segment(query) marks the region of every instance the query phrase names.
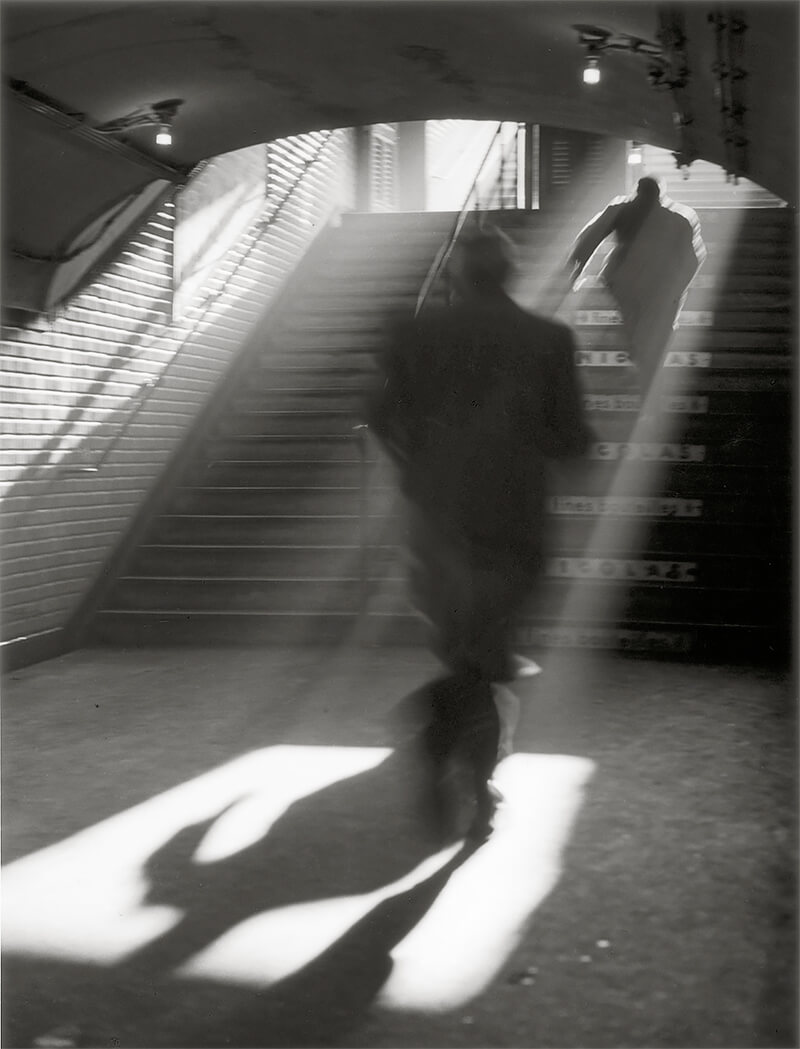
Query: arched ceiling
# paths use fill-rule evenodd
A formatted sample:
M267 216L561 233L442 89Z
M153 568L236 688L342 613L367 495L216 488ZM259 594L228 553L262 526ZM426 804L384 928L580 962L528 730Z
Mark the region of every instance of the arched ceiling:
M2 4L3 65L6 81L3 139L4 234L8 248L6 285L18 299L26 286L41 285L85 231L113 206L159 181L176 180L199 160L251 144L313 129L446 117L522 120L594 131L679 149L674 96L649 86L645 57L620 51L604 54L602 83L588 88L581 80L583 52L573 25L588 24L656 42L662 13L677 10L685 26L690 77L684 101L693 114L692 136L700 158L726 165L715 73L716 35L708 13L721 9L696 0L665 8L646 2L507 0L284 0L135 2L6 0ZM794 204L796 199L797 3L753 0L736 8L747 27L743 39L747 177ZM153 128L138 128L121 137L98 136L92 129L150 104L172 98L184 99L174 124L174 145L163 151L153 144Z

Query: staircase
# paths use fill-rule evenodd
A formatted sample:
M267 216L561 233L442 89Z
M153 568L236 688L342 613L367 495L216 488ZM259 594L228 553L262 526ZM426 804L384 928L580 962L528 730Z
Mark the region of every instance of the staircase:
M756 184L746 179L728 179L723 168L702 160L695 160L684 174L677 168L671 151L650 145L643 145L642 150L642 164L635 177L647 175L659 178L664 184L668 196L693 208L718 210L722 208L748 209L757 208L778 208L783 206L784 202Z
M214 426L111 588L92 626L96 641L125 644L329 642L353 632L363 600L364 501L374 453L359 430L365 389L389 313L412 310L423 277L453 222L452 213L418 215L352 215L319 237L259 337L262 348L236 386ZM371 489L371 511L376 514L376 491Z
M699 212L710 255L692 290L668 355L660 423L637 424L639 405L612 304L592 274L561 312L576 328L587 407L597 438L584 464L556 475L547 575L536 602L520 627L518 645L603 648L713 658L767 655L790 644L790 455L794 215L787 209L713 209ZM229 399L225 411L109 593L94 625L98 640L128 644L327 642L349 638L374 643L422 641L422 630L407 601L402 564L402 516L390 468L364 431L354 429L387 311L412 308L419 287L453 215L346 215L342 226L321 237L266 331L262 351ZM516 297L531 304L576 231L575 216L502 211L493 216L517 241L522 262Z

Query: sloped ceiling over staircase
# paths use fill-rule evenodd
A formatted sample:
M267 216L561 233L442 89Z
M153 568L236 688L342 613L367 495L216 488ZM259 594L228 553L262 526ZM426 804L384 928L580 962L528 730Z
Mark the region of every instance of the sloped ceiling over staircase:
M689 78L681 104L692 115L692 142L701 159L727 164L716 73L718 37L708 15L718 10L738 17L746 28L742 37L745 167L740 173L794 204L797 196L796 147L797 4L755 0L731 10L693 1L664 8L637 0L622 3L533 0L365 0L177 2L50 2L3 0L2 15L6 93L3 127L4 295L7 303L27 309L42 309L55 274L85 241L114 234L106 220L119 208L119 224L135 212L139 195L170 186L202 159L259 142L314 129L433 118L521 120L599 132L674 149L681 147L674 93L650 87L645 56L620 50L604 54L602 83L587 88L581 78L584 50L573 27L583 23L656 43L665 12L677 12L685 30ZM174 144L166 150L155 145L153 127L136 128L121 135L98 135L94 128L166 99L183 99L174 124Z

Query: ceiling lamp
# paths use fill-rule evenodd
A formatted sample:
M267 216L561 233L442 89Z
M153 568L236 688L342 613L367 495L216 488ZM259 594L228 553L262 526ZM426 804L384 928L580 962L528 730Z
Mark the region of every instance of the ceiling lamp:
M583 82L592 86L600 82L599 55L607 51L624 51L644 57L663 76L664 57L661 45L623 33L616 34L604 27L594 25L576 24L571 27L577 32L580 44L585 48L585 60L583 70Z
M599 83L601 78L598 58L587 53L583 71L583 83L590 85L595 85Z
M94 129L102 134L113 136L121 135L141 127L155 126L158 128L155 138L156 144L160 146L169 146L173 144L172 125L179 108L183 103L183 99L168 99L163 101L150 104L133 111L124 116L98 126Z
M172 132L172 123L183 100L174 99L154 104L152 108L154 112L160 119L160 126L155 139L157 145L162 146L171 146L173 141Z

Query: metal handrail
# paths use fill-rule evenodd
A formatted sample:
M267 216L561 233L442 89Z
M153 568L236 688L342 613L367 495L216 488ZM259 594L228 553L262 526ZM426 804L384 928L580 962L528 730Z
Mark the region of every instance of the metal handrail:
M241 253L219 289L203 298L202 302L189 309L189 325L179 340L171 357L164 366L156 379L151 378L141 387L130 412L110 439L94 466L65 466L61 468L61 473L97 473L105 463L112 451L124 437L138 416L149 396L157 391L168 374L180 351L194 334L207 313L261 241L261 233L276 222L309 169L321 159L335 133L330 131L316 149L313 155L302 163L296 175L277 202L268 201L258 218L253 221L250 228L258 230L258 234L252 237L248 247ZM163 337L171 325L162 325L158 331L152 331L142 338L130 356L129 361L139 360L143 351ZM53 453L53 457L59 452L57 447Z
M478 193L478 185L501 136L503 123L498 121L496 130L469 189L462 206L449 233L438 250L420 289L415 306L415 316L417 316L425 305L432 289L446 267L459 236L474 204L479 206ZM504 172L505 150L501 147L499 180L502 180ZM517 135L512 141L516 149Z

